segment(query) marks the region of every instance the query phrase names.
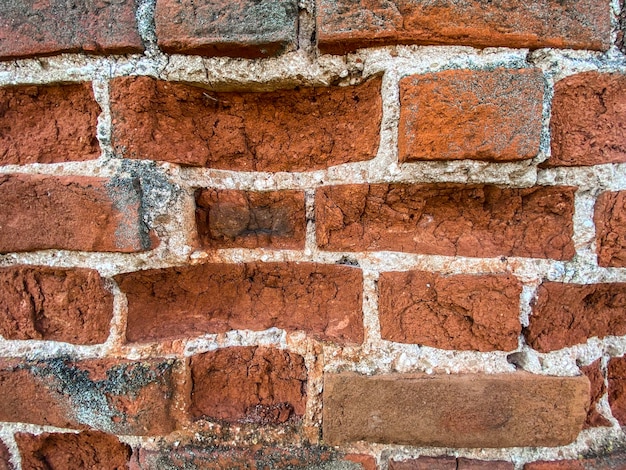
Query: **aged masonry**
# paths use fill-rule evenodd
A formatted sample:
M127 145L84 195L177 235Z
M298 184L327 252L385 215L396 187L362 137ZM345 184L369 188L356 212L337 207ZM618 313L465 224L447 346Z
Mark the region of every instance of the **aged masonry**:
M626 468L626 144L626 7L621 0L484 1L480 0L83 0L4 0L0 6L0 470L63 469L553 470Z

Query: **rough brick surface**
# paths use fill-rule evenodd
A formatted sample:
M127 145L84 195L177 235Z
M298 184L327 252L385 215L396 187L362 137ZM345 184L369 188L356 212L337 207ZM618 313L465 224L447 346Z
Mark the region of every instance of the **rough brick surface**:
M65 470L100 469L120 470L127 469L131 454L131 447L122 443L114 436L95 431L86 431L78 434L64 433L44 433L37 435L21 433L15 435L22 461L22 468L27 469Z
M412 343L447 349L488 351L499 350L509 351L517 348L521 325L519 321L519 300L521 292L521 284L515 277L508 275L467 275L443 276L427 272L410 271L406 272L382 272L379 279L379 300L381 335L383 339L405 343Z
M363 184L321 187L316 194L317 242L323 250L370 251L385 250L456 256L484 257L507 256L519 256L560 259L570 259L574 255L572 219L574 208L574 187L539 187L519 189L510 189L487 185L435 184L412 185L406 184Z
M541 352L548 352L581 343L592 337L604 337L608 335L626 335L626 283L591 284L587 285L551 282L544 282L537 290L537 296L532 309L529 324L525 331L526 340L530 346Z
M626 357L610 358L607 369L608 389L608 396L609 402L613 416L617 419L622 426L626 426Z
M306 403L306 392L307 372L303 357L287 351L263 347L231 347L191 357L191 369L192 385L190 414L193 419L205 418L232 421L254 422L260 424L277 424L300 418L304 415Z
M506 69L497 69L492 71L455 70L429 74L405 77L400 82L400 113L398 147L400 161L469 159L493 161L510 161L534 158L539 150L542 120L542 106L544 85L541 71L537 69L514 70Z
M596 202L594 217L594 221L596 228L596 247L598 258L598 265L608 267L626 267L626 191L620 191L618 192L605 192L599 195Z
M118 178L112 179L89 177L61 177L30 175L0 175L0 199L3 209L0 213L0 253L52 249L116 252L136 252L151 248L154 244L142 223L141 214L141 191L138 180Z
M317 0L317 30L318 46L322 52L341 54L360 48L390 44L432 44L467 45L481 47L496 46L534 48L551 47L607 50L610 44L610 17L608 5L601 0L575 0L565 3L555 0L540 2L495 2L447 0L437 2L394 0L353 1L349 0Z
M0 4L0 60L56 54L67 52L84 52L102 54L141 52L143 47L137 28L135 16L135 0L102 1L98 0L86 0L71 2L60 0L34 1L3 0Z
M382 106L380 93L381 81L378 77L356 87L308 88L257 93L217 93L182 83L159 81L146 77L115 78L111 84L111 99L114 148L128 158L164 160L185 165L248 171L304 171L323 168L343 163L367 160L375 157L378 149Z
M113 314L113 296L106 288L97 271L77 268L73 269L54 268L39 266L17 266L0 269L0 334L7 339L37 339L61 341L77 344L95 344L105 342L109 335L110 324Z
M589 397L589 380L585 377L551 377L526 374L432 376L401 374L365 377L349 373L325 375L323 433L325 442L332 445L362 440L373 442L427 446L456 447L486 447L557 446L572 442L581 430L586 416Z
M139 362L111 359L95 359L76 361L60 358L28 363L7 359L0 361L0 415L0 421L29 423L77 429L92 428L115 434L148 435L166 434L173 430L176 424L171 414L173 361L162 361L154 360Z
M579 460L543 461L531 462L523 466L524 470L626 470L626 454L622 452L616 452L611 454L595 457L590 457Z
M210 56L261 57L275 55L289 46L294 46L297 38L298 4L295 0L242 0L238 1L220 0L208 2L195 2L191 0L157 0L155 16L156 30L160 49L170 53L197 54Z
M54 163L68 161L81 161L99 158L100 152L96 134L97 119L101 109L94 99L91 83L78 84L29 86L9 86L0 88L0 164Z
M595 72L586 72L567 77L556 83L554 97L552 103L551 134L552 156L541 166L585 166L606 163L626 162L626 97L623 91L626 87L626 74L606 74Z
M588 414L584 426L585 428L607 426L611 426L611 422L601 414L597 407L599 402L606 392L606 388L603 373L601 369L601 358L588 365L581 367L581 371L586 375L590 382L590 404Z
M575 460L563 460L561 461L540 461L528 463L523 466L524 470L584 470L585 468L582 462Z
M208 264L167 269L142 271L119 275L115 278L128 299L128 324L126 336L129 341L147 341L191 337L206 333L218 333L236 329L263 330L272 327L282 328L288 331L301 330L316 338L343 343L360 343L363 339L362 310L362 271L348 266L305 263L244 263L238 264Z
M456 470L514 470L514 466L513 463L504 461L488 461L471 459L463 458L458 458Z
M457 465L455 457L420 457L418 458L399 461L393 460L389 461L388 468L390 470L457 470Z
M201 246L205 248L252 248L303 249L305 244L306 220L304 192L292 190L261 192L203 189L196 191L196 222Z
M9 451L4 442L0 441L0 470L13 470L14 468L10 460L10 455Z
M361 470L378 470L378 466L374 457L370 455L364 454L349 454L345 456L345 460L350 462L354 462L360 464Z

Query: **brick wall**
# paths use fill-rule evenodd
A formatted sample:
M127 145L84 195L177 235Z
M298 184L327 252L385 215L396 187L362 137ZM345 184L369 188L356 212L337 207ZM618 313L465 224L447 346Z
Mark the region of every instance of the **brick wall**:
M626 57L623 4L616 0L477 1L202 0L30 1L0 4L0 469L196 469L600 469L626 467L626 279Z

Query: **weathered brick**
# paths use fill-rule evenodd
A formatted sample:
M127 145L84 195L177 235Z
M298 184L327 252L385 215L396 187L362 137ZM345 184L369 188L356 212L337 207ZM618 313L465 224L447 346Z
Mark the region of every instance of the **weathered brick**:
M581 462L576 460L562 460L560 461L539 461L528 463L524 465L524 470L584 470L585 468Z
M518 189L502 188L490 185L438 184L362 184L321 187L316 194L317 242L322 249L340 251L366 251L387 250L453 256L487 257L504 256L519 256L565 260L572 258L575 252L572 237L573 229L574 187L538 187Z
M512 161L534 158L539 151L542 120L542 107L544 84L541 71L537 69L512 70L499 68L491 71L453 70L436 73L405 77L400 82L400 113L398 147L400 161L469 159L492 161Z
M608 389L608 398L611 410L613 415L622 426L626 426L626 357L610 358L607 369Z
M622 452L616 452L611 454L595 457L589 457L578 460L539 461L528 463L524 466L524 470L626 470L626 454Z
M117 437L96 431L86 431L77 434L67 433L44 433L37 435L22 433L16 433L15 437L21 456L22 468L29 469L63 470L80 469L105 469L118 470L127 469L131 454L131 448L126 444L121 443Z
M551 135L551 148L552 156L541 165L545 167L562 166L585 166L606 163L626 162L626 97L623 91L626 87L626 74L610 74L595 72L586 72L567 77L556 83L552 102Z
M513 463L504 461L489 461L472 459L462 458L458 458L456 470L514 470L514 466Z
M377 156L382 111L381 78L375 78L359 86L320 88L307 88L269 92L212 92L202 88L180 83L160 81L147 77L124 77L111 81L111 104L113 128L113 143L116 151L128 158L163 160L184 165L248 171L303 171L325 168L337 164L367 160Z
M263 424L277 424L300 419L305 413L306 397L307 370L302 356L287 351L263 347L232 347L209 352L192 357L190 363L192 384L190 414L193 419L207 418L235 422L239 421Z
M611 426L611 422L601 414L597 407L599 402L606 392L606 388L603 373L601 369L601 358L588 365L581 367L581 371L586 375L590 382L590 402L588 414L584 426L585 428L607 426Z
M62 357L43 361L20 362L16 360L4 359L0 361L0 415L0 421L29 423L79 429L92 428L115 434L148 435L166 434L172 431L176 424L172 414L172 397L173 383L172 372L174 361L154 360L140 362L112 359L94 359L73 361Z
M389 470L457 470L457 465L455 457L426 457L420 457L416 459L412 459L397 461L399 460L390 460L388 466Z
M315 338L343 343L358 343L363 341L362 307L362 271L349 266L306 263L257 263L235 264L209 264L135 272L119 275L115 278L128 300L128 325L126 335L128 341L137 342L191 337L207 333L218 333L236 329L262 330L272 327L282 328L288 331L302 330Z
M96 135L97 120L100 109L94 98L90 82L80 84L50 85L28 85L0 87L0 164L55 163L69 161L81 161L99 158L100 150Z
M70 2L63 0L48 0L44 2L32 0L21 1L15 0L5 0L0 3L0 60L38 56L72 52L84 52L96 54L120 54L144 51L138 31L135 16L135 0L118 0L114 1L84 0L77 2Z
M594 216L594 221L596 228L596 247L598 258L598 265L608 267L626 267L626 191L619 191L617 192L604 192L598 196L595 207Z
M155 21L159 47L166 52L175 53L256 58L276 55L288 47L295 47L297 37L298 5L295 0L241 0L237 1L221 0L206 2L195 2L191 0L156 0Z
M236 247L251 248L303 249L305 244L306 226L305 201L303 191L288 190L259 192L231 190L201 189L196 191L196 222L201 246L205 248L232 248Z
M552 282L545 282L537 289L537 297L534 303L528 326L525 330L526 340L530 346L541 352L547 352L582 343L593 337L602 338L609 335L626 335L626 283L591 284L587 285Z
M326 375L324 389L323 434L325 442L332 445L362 440L372 442L403 444L420 446L469 447L556 446L571 443L581 430L585 419L589 397L589 380L585 377L548 377L522 373L495 375L456 375L434 376L399 374L366 377L348 373Z
M370 455L364 454L347 454L344 458L346 461L353 462L360 464L360 468L363 470L378 470L378 466L374 457Z
M53 249L116 252L136 252L152 248L154 243L143 224L141 216L141 191L138 180L121 178L110 179L91 177L63 177L13 174L0 176L0 199L3 209L0 213L0 253Z
M0 441L0 470L11 470L15 469L10 460L11 457L9 451L4 442Z
M435 2L396 0L353 1L349 0L317 0L317 36L319 49L326 53L342 54L359 48L392 44L431 44L466 45L480 47L500 46L520 48L539 48L548 47L605 50L610 47L610 12L607 3L599 0L575 0L565 3L555 0L540 2L493 2L449 0Z
M427 272L412 271L408 272L382 272L379 281L379 299L381 335L383 339L405 343L412 343L447 349L488 351L501 350L509 351L517 348L521 325L519 321L519 300L521 292L521 284L515 277L508 275L465 275L443 276Z
M17 266L0 269L0 333L4 338L24 340L31 339L62 341L77 344L95 344L105 342L109 335L110 324L113 314L113 296L105 287L103 280L95 270L78 268L70 269L35 266Z

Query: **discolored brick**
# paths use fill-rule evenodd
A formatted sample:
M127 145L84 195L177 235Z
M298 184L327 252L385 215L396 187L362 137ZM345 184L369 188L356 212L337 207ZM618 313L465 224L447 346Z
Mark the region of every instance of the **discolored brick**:
M611 426L611 422L607 418L602 415L598 409L599 402L606 393L606 388L604 380L604 375L601 369L601 359L599 359L586 366L580 367L581 371L586 375L590 382L590 404L588 413L584 427L587 428L594 427Z
M402 461L394 460L390 460L388 466L389 470L457 470L457 463L455 457L430 457L424 456L416 459L400 460Z
M608 398L610 407L613 415L622 426L626 425L626 357L618 357L609 359L607 370L608 388Z
M4 442L0 441L0 470L14 470L14 467L11 462L11 457L9 451Z
M618 191L616 192L604 192L599 195L596 202L594 216L594 221L596 228L596 247L598 258L598 265L606 267L626 267L626 191Z
M514 466L513 463L504 461L492 461L472 459L462 458L458 458L456 470L514 470Z

